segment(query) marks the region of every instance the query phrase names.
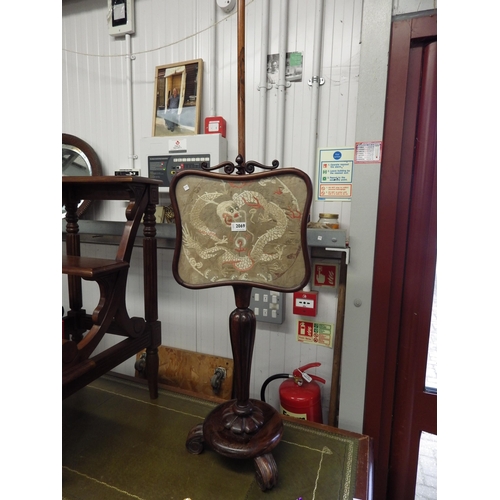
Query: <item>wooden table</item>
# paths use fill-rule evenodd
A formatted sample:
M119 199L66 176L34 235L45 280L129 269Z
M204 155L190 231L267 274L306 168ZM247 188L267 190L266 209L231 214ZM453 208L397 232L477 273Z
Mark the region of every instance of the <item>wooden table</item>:
M358 450L356 464L356 479L354 495L355 500L373 500L373 439L369 436L352 432L328 425L281 415L284 422L294 423L303 427L331 434L340 437L357 440L358 444Z
M304 420L283 416L284 438L274 451L280 466L280 476L276 490L262 492L256 483L250 463L228 468L228 462L210 452L193 458L183 447L183 433L224 400L165 385L159 380L159 395L152 408L145 379L110 373L98 379L74 396L63 401L63 496L71 499L73 495L83 498L104 498L112 486L118 486L130 496L146 498L142 478L148 477L148 498L164 498L166 490L174 498L216 498L238 500L276 498L294 500L300 496L306 500L347 499L372 500L372 463L371 437ZM129 423L130 415L134 415L137 424L131 432ZM141 459L133 461L138 449L141 449ZM106 476L106 485L94 479ZM127 469L132 460L134 467ZM163 425L168 417L168 426ZM103 453L110 459L105 461Z
M158 319L157 292L157 256L155 220L155 209L159 199L158 190L161 181L138 177L97 176L93 177L62 177L62 204L66 209L66 254L62 258L62 272L68 276L68 288L70 309L64 318L64 330L62 362L63 399L145 348L147 353L146 368L151 399L157 398L158 348L161 342L161 325ZM125 223L115 259L106 259L81 256L77 209L80 200L121 200L130 201L125 211ZM143 252L144 272L144 318L130 317L127 311L125 297L128 273L135 238L142 219L144 224ZM92 314L87 314L83 308L82 279L97 282L100 292L100 299ZM107 333L124 337L120 342L96 355L93 352Z

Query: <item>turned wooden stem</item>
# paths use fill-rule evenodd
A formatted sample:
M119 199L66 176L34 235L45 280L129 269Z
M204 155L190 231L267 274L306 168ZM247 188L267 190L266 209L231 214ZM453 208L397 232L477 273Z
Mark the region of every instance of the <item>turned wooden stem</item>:
M235 368L233 376L233 384L237 407L245 408L249 407L249 392L251 365L255 338L256 324L255 314L249 307L252 289L252 287L247 285L233 285L235 300L237 308L231 313L229 321L229 326L233 357Z

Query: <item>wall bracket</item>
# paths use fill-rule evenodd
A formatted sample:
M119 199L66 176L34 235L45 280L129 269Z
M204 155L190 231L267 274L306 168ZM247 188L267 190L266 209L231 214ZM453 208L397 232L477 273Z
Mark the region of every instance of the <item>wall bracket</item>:
M325 81L325 79L321 77L315 76L308 80L308 85L312 87L313 83L319 83L320 86L324 85Z

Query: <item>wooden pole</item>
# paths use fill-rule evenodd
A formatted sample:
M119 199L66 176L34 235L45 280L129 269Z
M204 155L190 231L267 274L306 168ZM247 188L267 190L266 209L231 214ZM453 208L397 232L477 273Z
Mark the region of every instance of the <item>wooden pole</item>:
M338 427L339 404L340 398L340 377L342 353L343 336L345 309L346 287L347 266L346 263L346 253L342 252L340 268L338 295L337 318L335 332L331 388L329 408L328 425Z
M245 127L245 0L238 0L237 24L238 60L238 73L237 77L238 81L238 90L237 94L238 98L238 152L245 162L245 138L246 134Z

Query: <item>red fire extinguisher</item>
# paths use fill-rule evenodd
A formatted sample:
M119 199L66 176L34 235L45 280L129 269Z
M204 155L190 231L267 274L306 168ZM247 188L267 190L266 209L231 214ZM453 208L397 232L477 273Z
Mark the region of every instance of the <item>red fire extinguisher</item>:
M321 396L321 389L317 382L326 383L323 378L305 373L307 369L320 366L320 363L310 363L293 371L293 377L283 382L279 387L280 409L282 414L314 422L322 423Z
M318 367L322 363L311 363L294 370L292 375L288 374L277 374L267 379L262 388L261 393L261 400L265 401L264 397L265 389L270 381L279 378L287 378L279 387L280 411L282 414L301 419L322 423L321 396L321 389L317 382L326 383L324 379L320 377L306 373L305 370L314 367Z

